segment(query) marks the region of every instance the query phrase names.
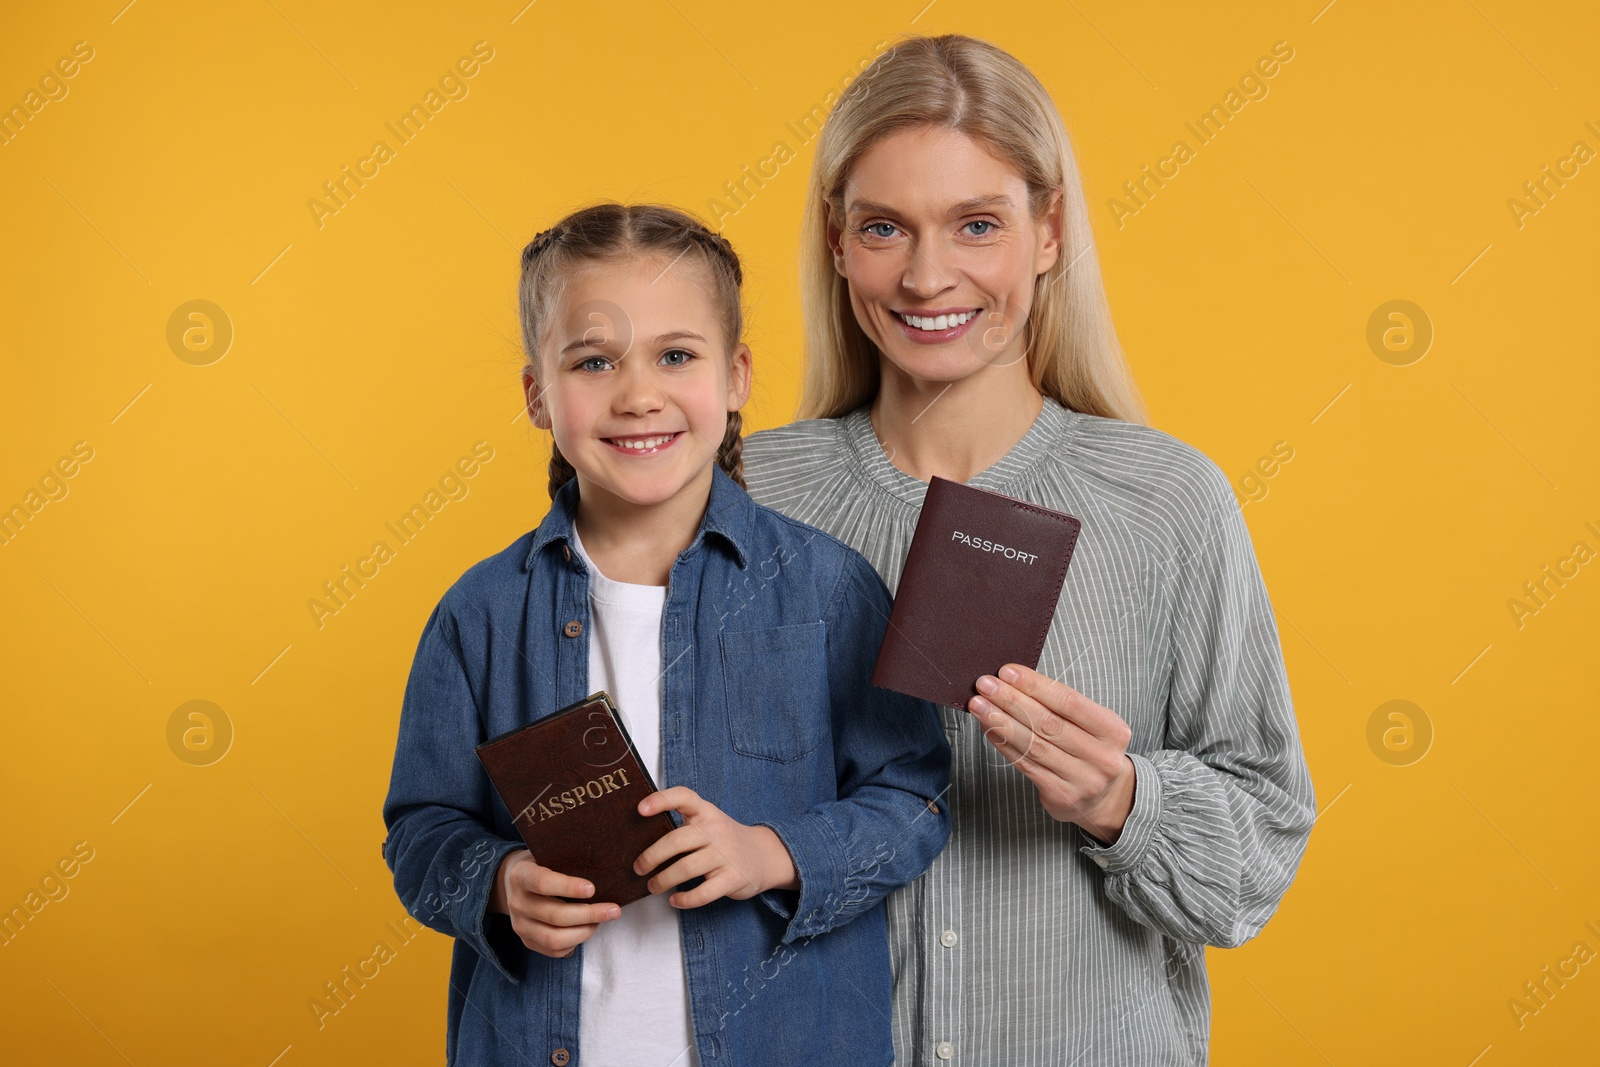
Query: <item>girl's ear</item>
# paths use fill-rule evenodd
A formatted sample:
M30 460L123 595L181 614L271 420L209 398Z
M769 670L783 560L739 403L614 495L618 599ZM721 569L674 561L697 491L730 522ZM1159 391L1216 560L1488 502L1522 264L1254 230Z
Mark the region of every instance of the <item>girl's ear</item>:
M727 408L730 412L740 410L748 400L751 387L753 356L747 344L741 343L730 358L727 401Z
M522 377L527 411L531 420L537 428L547 430L552 429L547 408L543 400L543 391L534 376L525 368Z

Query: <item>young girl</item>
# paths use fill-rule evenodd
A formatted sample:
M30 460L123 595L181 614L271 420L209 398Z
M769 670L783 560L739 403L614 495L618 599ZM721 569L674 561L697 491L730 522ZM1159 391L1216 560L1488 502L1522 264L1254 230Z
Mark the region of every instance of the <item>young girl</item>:
M530 419L552 432L551 509L537 528L468 570L445 594L426 623L406 688L388 797L384 853L407 911L455 939L445 1040L450 1064L657 1065L891 1063L891 980L882 898L925 871L947 839L948 745L933 706L868 684L891 604L886 587L864 558L835 538L755 503L742 486L740 409L750 393L751 352L741 339L740 264L728 241L672 208L607 203L580 210L537 236L523 251L519 306L528 361L522 373ZM626 907L590 898L594 887L531 856L478 761L473 746L605 688L661 789L640 803L641 814L671 811L675 827L633 861L653 894Z

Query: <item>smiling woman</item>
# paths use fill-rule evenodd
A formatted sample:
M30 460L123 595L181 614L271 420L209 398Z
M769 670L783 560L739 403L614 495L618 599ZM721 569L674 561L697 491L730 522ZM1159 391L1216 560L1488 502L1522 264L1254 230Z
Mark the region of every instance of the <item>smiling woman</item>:
M895 589L933 475L1069 513L1082 521L1082 535L1037 667L994 663L964 709L941 709L953 749L950 844L924 877L889 898L896 1062L914 1067L1203 1064L1208 1056L1210 1005L1204 946L1237 946L1263 929L1296 872L1315 813L1271 606L1227 477L1200 451L1148 425L1111 324L1072 144L1047 90L1014 56L967 36L903 39L846 91L823 128L814 160L800 248L807 343L801 421L750 436L745 474L755 499L849 542Z

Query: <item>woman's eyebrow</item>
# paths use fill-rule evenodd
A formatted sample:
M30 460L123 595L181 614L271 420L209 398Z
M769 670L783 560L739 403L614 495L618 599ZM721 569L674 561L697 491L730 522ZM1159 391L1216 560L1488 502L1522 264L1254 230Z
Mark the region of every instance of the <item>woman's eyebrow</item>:
M958 216L972 211L990 207L1015 207L1015 203L1010 196L1002 194L991 194L967 199L951 205L946 212L946 218ZM899 211L891 206L868 200L859 199L851 202L847 210L848 214L875 214L900 215Z

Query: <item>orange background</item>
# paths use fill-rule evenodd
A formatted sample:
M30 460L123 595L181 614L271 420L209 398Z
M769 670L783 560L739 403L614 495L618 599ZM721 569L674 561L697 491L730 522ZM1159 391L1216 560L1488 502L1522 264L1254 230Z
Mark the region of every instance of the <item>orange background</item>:
M545 508L546 441L520 415L514 288L520 245L564 212L598 197L667 201L719 219L745 259L756 381L746 425L755 430L791 419L799 383L797 228L813 145L790 128L902 32L984 35L1031 65L1057 98L1079 151L1114 315L1157 426L1201 448L1234 478L1273 599L1322 814L1297 881L1261 938L1212 955L1215 1064L1549 1064L1592 1059L1600 1021L1600 865L1595 849L1600 517L1593 303L1600 196L1600 19L1589 5L1258 3L1209 12L1182 5L825 2L792 9L691 0L629 4L222 5L112 2L15 7L0 19L0 106L38 104L0 146L6 256L0 261L1 507L28 511L0 544L5 692L0 779L9 832L0 865L0 909L58 893L0 946L0 1046L15 1063L435 1063L442 1057L448 939L425 931L321 1027L308 1004L403 917L379 846L401 692L424 619L453 578L537 523ZM1186 130L1281 40L1294 53L1207 145ZM493 51L408 144L385 130L480 41ZM385 532L480 442L491 453L408 545ZM307 603L381 539L396 552L339 612L316 619ZM1110 203L1181 138L1193 156L1130 216ZM334 214L307 205L383 138L394 152ZM710 203L764 160L769 177L734 211ZM1414 306L1372 345L1368 320L1392 299ZM216 308L184 347L182 306L199 299ZM57 82L46 78L81 40L93 56ZM1570 976L1528 1001L1547 964Z

